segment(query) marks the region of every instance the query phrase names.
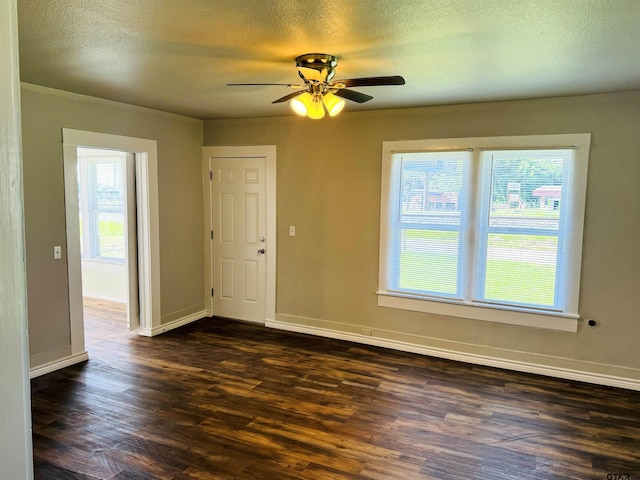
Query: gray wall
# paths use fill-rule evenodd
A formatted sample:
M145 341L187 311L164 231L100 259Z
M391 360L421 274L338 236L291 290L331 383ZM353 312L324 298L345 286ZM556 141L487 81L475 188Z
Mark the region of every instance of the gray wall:
M640 379L640 357L637 353L640 333L640 255L638 250L640 231L640 92L549 99L354 113L345 112L335 118L317 121L296 117L236 120L213 120L204 122L205 145L275 144L277 148L278 242L277 319L299 325L359 334L362 327L371 328L374 336L467 354L476 354L519 362ZM580 304L581 316L598 320L598 329L588 329L582 324L575 334L377 307L379 225L382 141L483 136L583 133L592 134L588 184ZM297 225L297 237L288 237L288 225Z
M345 112L335 118L318 121L295 117L204 121L204 145L277 145L278 170L278 237L277 320L304 326L319 327L341 332L359 333L363 327L372 329L373 336L461 353L636 379L640 379L640 358L636 353L640 329L640 253L636 247L640 228L640 136L638 132L640 92L616 94L356 113ZM383 140L592 132L581 287L580 314L600 322L597 329L581 327L575 334L377 307L381 150ZM203 210L201 164L203 121L27 85L22 86L25 211L30 344L30 355L41 363L59 358L70 345L68 294L66 262L52 261L52 245L66 245L61 128L69 128L153 139L157 140L160 208L161 308L163 323L203 310ZM297 225L297 237L288 237L288 225Z
M203 310L203 211L201 165L202 121L190 118L24 84L21 89L27 271L27 286L31 367L64 357L70 350L70 333L66 252L62 261L53 261L51 248L55 245L66 246L62 143L62 128L67 128L157 140L159 210L161 309L162 323Z

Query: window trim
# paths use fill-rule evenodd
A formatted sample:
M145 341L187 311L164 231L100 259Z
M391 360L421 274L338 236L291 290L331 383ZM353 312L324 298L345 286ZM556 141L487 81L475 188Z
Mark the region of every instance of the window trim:
M383 142L381 196L380 230L379 283L377 294L379 306L479 320L565 331L576 332L579 318L578 308L588 160L591 133L571 134L481 137L395 141ZM568 274L571 279L565 313L561 312L488 304L473 303L463 300L459 301L412 294L394 291L389 288L390 246L389 224L392 213L390 207L396 202L391 198L393 154L402 153L432 151L472 150L473 154L470 181L480 189L481 161L483 150L552 149L570 148L574 150L574 169L573 214L567 227L572 230L575 241L573 252L569 259ZM477 221L479 209L474 205L467 216ZM476 251L470 259L475 260Z

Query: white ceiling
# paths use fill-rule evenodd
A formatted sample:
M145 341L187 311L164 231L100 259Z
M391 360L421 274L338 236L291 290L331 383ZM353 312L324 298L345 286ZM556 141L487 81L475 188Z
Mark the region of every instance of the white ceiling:
M18 0L21 80L26 82L206 119L291 115L289 105L270 103L292 91L282 87L227 87L226 83L300 83L294 60L297 55L319 52L339 57L335 79L402 74L407 85L353 88L376 97L363 105L347 101L346 111L531 98L640 89L640 0Z

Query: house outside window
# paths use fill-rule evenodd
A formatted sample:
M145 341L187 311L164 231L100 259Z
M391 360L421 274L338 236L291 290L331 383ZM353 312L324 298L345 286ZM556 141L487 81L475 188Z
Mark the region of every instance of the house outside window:
M577 329L581 253L587 166L590 134L557 135L428 140L384 143L379 283L378 302L380 306L422 311L469 318L572 331Z

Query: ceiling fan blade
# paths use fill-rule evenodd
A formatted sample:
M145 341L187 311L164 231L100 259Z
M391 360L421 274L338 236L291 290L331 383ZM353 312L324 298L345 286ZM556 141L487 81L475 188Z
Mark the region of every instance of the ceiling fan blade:
M374 98L369 95L354 91L355 90L343 89L339 89L333 94L335 95L359 103L364 103Z
M304 86L292 84L269 83L229 83L231 84L227 84L227 86L284 86L290 88L304 88Z
M406 80L401 76L382 76L380 77L370 77L350 79L343 80L339 80L333 83L341 83L345 85L345 87L354 87L373 86L396 85L404 85Z
M304 93L304 90L300 91L294 92L278 99L272 102L273 104L278 103L280 103L288 101Z

